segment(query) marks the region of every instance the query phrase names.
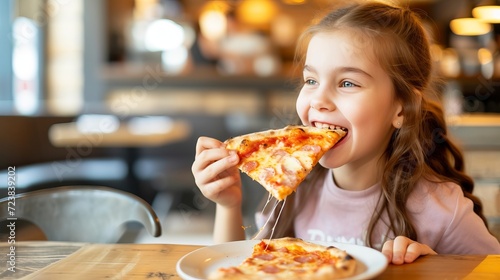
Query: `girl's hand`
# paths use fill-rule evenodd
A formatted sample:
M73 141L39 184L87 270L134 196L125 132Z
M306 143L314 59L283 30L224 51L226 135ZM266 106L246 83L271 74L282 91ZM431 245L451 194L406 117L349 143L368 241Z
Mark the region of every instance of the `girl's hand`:
M403 236L397 236L394 240L390 240L385 242L382 249L382 253L388 258L389 263L398 264L410 263L417 259L420 256L429 254L436 255L437 253L431 249L428 245L419 243L408 238Z
M241 180L239 171L236 166L239 161L238 155L234 152L226 150L222 142L213 138L203 137L199 137L196 147L196 155L192 167L192 172L194 176L196 184L204 196L216 203L222 206L230 208L240 206L242 201Z

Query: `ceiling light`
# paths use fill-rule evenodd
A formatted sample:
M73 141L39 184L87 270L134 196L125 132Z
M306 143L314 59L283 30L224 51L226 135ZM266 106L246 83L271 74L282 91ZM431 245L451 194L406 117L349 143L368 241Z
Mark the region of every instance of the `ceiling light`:
M148 51L155 51L172 50L178 48L184 44L185 38L185 33L183 27L177 23L171 20L165 19L161 19L152 22L147 28L144 37L144 45Z
M480 19L486 22L493 23L500 23L500 6L481 6L477 7L472 10L472 14L474 18Z
M305 0L283 0L284 3L290 5L300 5L305 3L307 1Z
M199 23L201 32L207 39L216 41L222 38L226 35L227 27L227 22L226 15L221 11L211 10L207 10L202 12L200 16Z
M476 36L483 35L488 33L492 30L492 26L488 23L483 21L476 18L459 18L450 21L450 27L452 32L457 35L468 36Z
M246 0L241 2L236 12L239 19L243 22L251 25L260 26L265 25L271 22L279 11L276 3L272 1L268 0Z

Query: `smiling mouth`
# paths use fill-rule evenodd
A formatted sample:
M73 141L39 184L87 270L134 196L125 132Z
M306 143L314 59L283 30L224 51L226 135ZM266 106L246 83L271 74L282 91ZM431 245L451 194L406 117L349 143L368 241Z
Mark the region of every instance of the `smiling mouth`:
M317 122L313 122L312 124L314 127L326 129L335 130L341 130L347 133L348 131L348 129L347 128L332 124L323 123Z

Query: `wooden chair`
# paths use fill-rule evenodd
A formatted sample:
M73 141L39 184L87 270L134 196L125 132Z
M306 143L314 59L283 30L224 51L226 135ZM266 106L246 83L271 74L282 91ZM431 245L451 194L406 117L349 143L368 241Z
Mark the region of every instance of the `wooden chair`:
M141 223L153 237L161 236L161 225L156 214L150 205L140 198L132 194L122 191L107 187L83 186L65 186L17 194L13 198L5 197L0 200L0 222L14 217L31 222L40 228L49 241L63 241L105 243L117 243L125 232L125 223L133 221ZM10 202L15 202L15 205Z

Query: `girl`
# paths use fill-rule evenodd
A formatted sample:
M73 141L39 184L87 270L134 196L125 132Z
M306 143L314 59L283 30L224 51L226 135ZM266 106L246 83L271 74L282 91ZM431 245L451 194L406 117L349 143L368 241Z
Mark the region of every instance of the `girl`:
M500 254L500 243L488 232L479 201L472 195L473 181L463 172L463 156L447 135L443 113L439 105L428 97L433 92L429 44L421 22L410 10L381 3L363 1L333 11L307 30L299 40L298 61L303 70L303 84L296 103L296 109L303 125L322 127L335 125L347 128L348 134L332 149L323 156L318 166L299 187L297 192L288 198L273 237L293 236L308 240L347 242L369 246L381 250L393 264L411 263L420 255L441 253L446 254ZM222 242L244 239L241 208L242 200L240 173L235 166L239 160L237 155L225 149L222 143L216 139L201 137L198 141L192 170L197 184L203 194L217 204L214 234L215 242ZM258 215L258 225L262 226L271 214L270 228L274 224L278 211ZM272 231L265 227L258 238L269 237Z

